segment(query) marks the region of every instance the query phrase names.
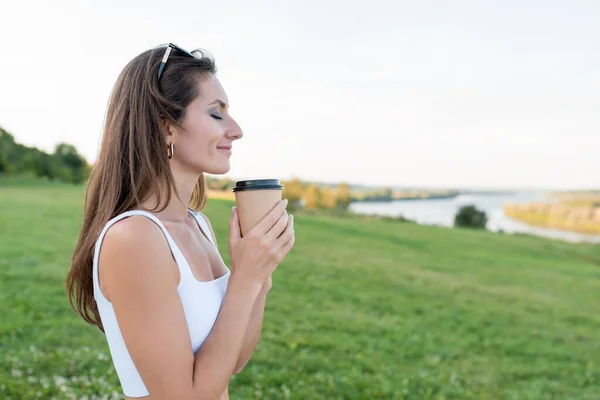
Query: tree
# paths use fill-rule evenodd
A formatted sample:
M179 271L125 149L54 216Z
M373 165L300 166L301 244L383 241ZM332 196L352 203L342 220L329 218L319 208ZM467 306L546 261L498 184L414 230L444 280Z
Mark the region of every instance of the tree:
M5 174L10 172L10 165L8 161L8 157L5 153L0 151L0 174Z
M284 187L282 195L283 198L288 200L288 210L293 211L300 207L300 203L303 197L303 185L300 179L294 178L289 181L281 181Z
M342 210L346 210L348 208L351 201L351 195L349 185L344 182L337 186L336 194L336 198L337 208Z
M320 193L318 188L315 184L311 184L304 193L303 197L305 202L305 208L313 210L318 208L319 206Z
M327 210L332 210L336 208L336 197L334 192L328 187L325 187L320 190L319 203L320 208L329 209Z
M206 181L206 185L209 189L214 190L220 190L220 181L217 179L213 177L206 175L205 176Z
M70 174L70 180L74 183L83 183L87 178L86 173L87 162L84 157L79 154L74 146L65 143L61 143L56 146L55 151L53 156L61 165L69 171L62 172L63 178L67 178Z
M392 200L393 196L393 194L391 188L383 188L381 192L381 199L384 200Z
M219 189L223 191L231 191L231 190L235 184L232 180L227 178L224 178L219 181Z
M485 229L487 224L487 217L485 212L478 210L474 205L462 206L459 211L456 215L454 225L457 227L464 227L480 229Z
M10 173L14 168L10 161L10 155L14 148L15 143L12 135L0 128L0 173Z
M54 154L49 154L34 147L29 147L16 143L13 136L0 127L0 173L5 174L12 174L25 175L53 180L59 180L67 182L80 183L84 182L89 174L90 169L85 158L78 154L74 146L64 143L57 145Z

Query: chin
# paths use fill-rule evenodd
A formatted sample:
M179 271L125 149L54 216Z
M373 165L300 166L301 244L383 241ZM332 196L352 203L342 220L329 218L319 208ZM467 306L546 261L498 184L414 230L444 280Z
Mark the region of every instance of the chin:
M209 168L207 168L203 169L203 172L214 175L222 175L228 173L231 167L229 162L218 165L217 164L209 166Z

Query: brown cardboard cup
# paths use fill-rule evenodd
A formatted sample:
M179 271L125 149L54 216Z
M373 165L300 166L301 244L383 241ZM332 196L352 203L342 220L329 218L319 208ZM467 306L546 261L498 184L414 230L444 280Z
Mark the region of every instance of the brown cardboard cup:
M283 185L281 185L278 179L261 179L255 180L238 181L233 189L235 195L242 237L244 236L263 219L269 214L282 198Z

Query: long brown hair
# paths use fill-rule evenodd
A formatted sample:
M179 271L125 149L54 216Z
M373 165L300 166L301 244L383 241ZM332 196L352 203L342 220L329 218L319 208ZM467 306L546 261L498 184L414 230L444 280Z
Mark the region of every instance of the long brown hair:
M157 78L159 66L166 48L161 46L141 53L129 62L120 74L112 91L107 110L100 151L91 171L87 184L84 209L83 223L65 282L71 306L88 323L103 329L93 292L93 255L95 244L102 229L109 220L122 213L137 206L152 194L158 196L158 205L153 211L163 211L171 200L171 191L167 191L166 199L160 199L160 184L171 188L177 193L169 165L163 118L180 128L185 115L186 108L199 94L197 85L211 74L217 73L213 58L202 50L195 50L192 57L176 50L172 50L160 79ZM201 174L193 191L189 207L196 210L202 209L206 201L205 175Z

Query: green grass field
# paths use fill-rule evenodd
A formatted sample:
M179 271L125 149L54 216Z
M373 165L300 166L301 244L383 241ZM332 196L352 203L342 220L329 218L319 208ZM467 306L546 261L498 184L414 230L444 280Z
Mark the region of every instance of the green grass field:
M525 236L509 236L477 231L436 228L401 222L297 215L296 220L296 247L274 275L274 285L268 301L262 338L248 367L231 382L231 399L600 399L600 246L574 245ZM80 224L84 188L62 185L7 185L0 189L0 399L63 399L122 398L103 334L79 319L69 307L63 282ZM212 199L205 211L211 219L222 252L227 262L227 228L232 202Z

